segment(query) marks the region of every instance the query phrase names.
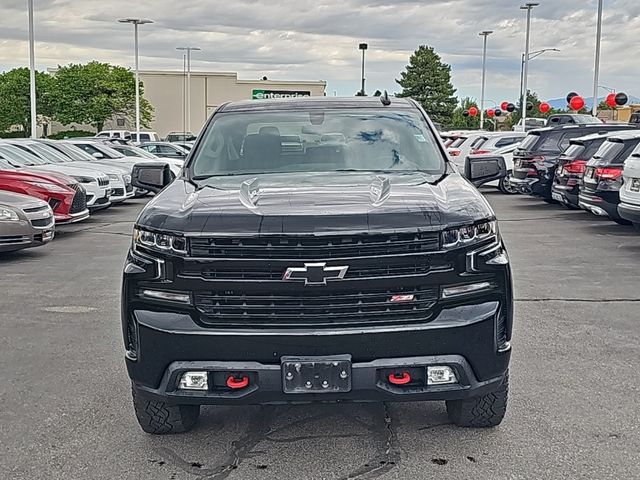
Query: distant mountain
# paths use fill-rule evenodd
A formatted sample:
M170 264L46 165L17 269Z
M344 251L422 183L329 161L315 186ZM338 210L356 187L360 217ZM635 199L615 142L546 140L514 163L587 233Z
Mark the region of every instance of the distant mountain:
M552 108L562 110L567 109L567 105L566 98L559 98L557 99L550 100L546 101L551 105ZM633 96L629 96L629 104L636 104L640 103L640 98ZM586 107L589 111L592 107L592 97L588 97L590 98L585 98ZM606 100L606 96L598 98L598 103L602 102Z

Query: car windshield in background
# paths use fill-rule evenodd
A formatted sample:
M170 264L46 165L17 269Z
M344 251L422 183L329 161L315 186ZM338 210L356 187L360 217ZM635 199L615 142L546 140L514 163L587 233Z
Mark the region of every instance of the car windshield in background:
M540 139L540 135L536 134L529 134L522 142L518 148L525 151L532 150L536 144Z
M612 161L625 149L625 144L621 142L605 142L596 153L593 158L600 163L607 163Z
M42 159L26 151L19 147L12 145L0 145L0 153L11 162L23 166L44 165L48 163Z
M191 169L195 179L219 175L240 175L244 174L342 171L395 171L399 172L420 171L432 174L444 173L445 163L436 141L423 118L411 111L354 110L237 113L218 115L208 127L203 140L191 162Z

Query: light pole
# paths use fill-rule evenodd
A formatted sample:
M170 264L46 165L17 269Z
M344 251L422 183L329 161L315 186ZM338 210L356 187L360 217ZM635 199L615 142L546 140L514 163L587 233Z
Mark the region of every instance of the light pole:
M141 25L153 23L153 21L148 19L134 18L126 18L117 20L121 23L130 23L134 25L134 49L135 89L135 127L136 134L135 141L140 142L140 103L139 80L139 56L138 33L138 26Z
M176 49L180 51L186 51L187 63L187 73L186 96L186 131L191 132L191 70L191 51L201 51L201 48L188 46L186 47L177 47Z
M368 48L368 44L366 43L359 43L359 48L362 52L362 58L361 79L361 90L360 92L361 96L365 96L365 52Z
M493 31L483 31L478 35L483 36L482 76L481 95L481 104L482 106L480 114L480 130L482 130L484 126L484 99L485 95L486 75L486 66L487 44L487 39L489 35L493 33Z
M529 54L529 61L536 58L541 55L549 51L560 52L561 50L557 48L548 48L536 51ZM519 98L522 99L523 93L524 66L524 52L521 56L521 64L520 87L520 94Z
M598 104L597 99L599 79L601 46L602 26L603 4L603 0L599 0L598 4L597 25L596 43L595 60L594 74L593 97L592 115L596 118L597 114Z
M529 2L519 8L523 10L527 10L525 47L523 77L523 90L521 98L521 111L522 131L526 131L526 117L527 111L526 109L528 97L528 66L530 51L530 39L531 17L531 10L540 4L536 2Z
M31 138L37 138L36 99L36 89L35 66L35 56L34 33L34 13L33 0L29 0L28 5L29 40L30 73L30 102Z

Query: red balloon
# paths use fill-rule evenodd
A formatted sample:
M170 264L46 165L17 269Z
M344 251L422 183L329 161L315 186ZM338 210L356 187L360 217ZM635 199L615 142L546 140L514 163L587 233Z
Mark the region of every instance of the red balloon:
M572 98L571 98L570 102L569 106L570 104L571 109L575 111L579 111L581 109L585 106L585 102L583 98L580 96L576 96Z
M616 99L616 93L610 93L606 98L606 104L611 107L614 108L617 106Z
M539 106L539 109L541 113L548 113L551 109L551 108L550 104L546 102L542 102Z
M474 106L473 106L469 108L468 112L470 116L475 117L479 114L478 109Z
M488 109L487 112L488 117L490 117L490 118L494 116L495 114L495 113L494 109Z
M505 101L501 103L501 107L500 105L502 111L507 111L508 109L509 102Z

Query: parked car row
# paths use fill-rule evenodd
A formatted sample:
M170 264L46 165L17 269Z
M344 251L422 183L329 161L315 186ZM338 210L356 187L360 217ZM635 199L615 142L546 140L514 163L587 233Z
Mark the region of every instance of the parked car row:
M487 175L474 183L479 186L498 179L508 185L509 193L518 193L535 196L548 203L559 203L571 209L581 209L600 216L604 216L621 225L633 225L640 230L640 130L636 124L591 124L586 123L543 128L531 131L523 141L514 147L512 153L496 152L466 156L466 172L485 170Z
M164 164L169 166L171 176L176 177L185 161L178 159L162 159L143 149L127 145L110 145L101 139L86 139L55 140L37 139L0 139L0 252L12 251L46 244L54 238L56 224L71 223L86 220L93 213L136 196L143 196L150 192L132 187L132 172L135 165L143 163Z
M158 142L162 141L172 143L177 142L181 143L192 142L196 139L195 135L191 132L170 132L163 140L156 132L148 131L141 131L138 138L137 133L126 130L104 130L96 134L96 138L109 139L116 139L128 141L138 144L148 142Z

